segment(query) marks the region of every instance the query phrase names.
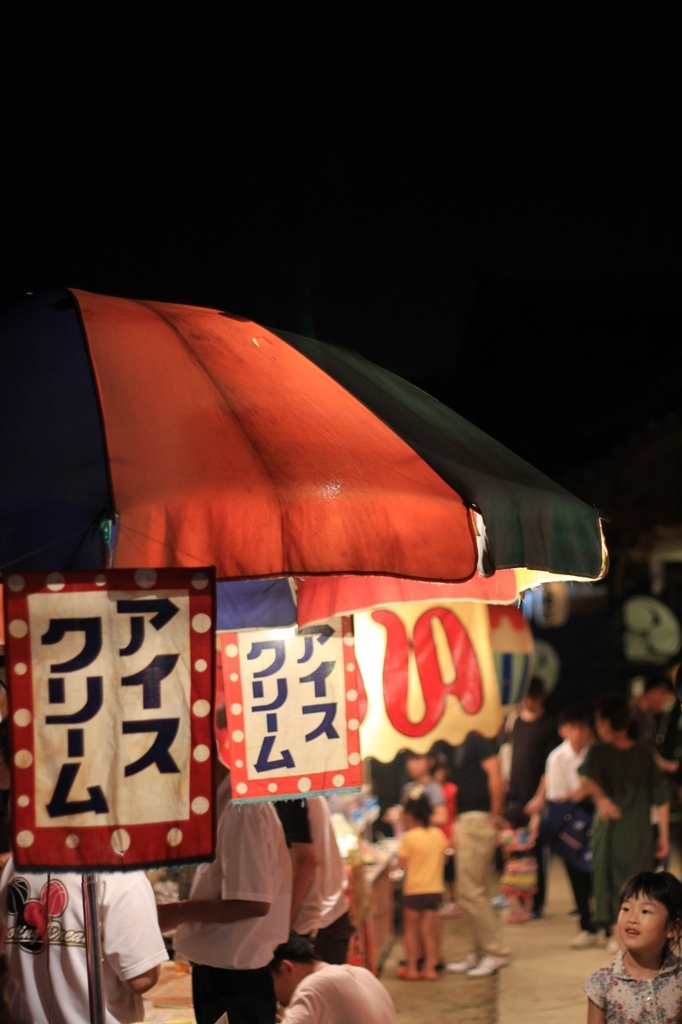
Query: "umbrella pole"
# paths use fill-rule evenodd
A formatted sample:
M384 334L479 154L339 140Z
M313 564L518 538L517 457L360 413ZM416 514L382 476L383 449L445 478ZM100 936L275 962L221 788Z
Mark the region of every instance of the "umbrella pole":
M102 952L97 899L97 876L92 873L87 873L82 876L82 891L86 947L90 1024L106 1024L104 993L102 979ZM103 556L104 569L110 569L113 564L113 550L111 542L111 528L117 520L117 514L110 514L105 517L100 525L105 548Z
M83 874L82 884L88 981L90 1024L105 1024L104 996L101 965L102 961L102 952L97 899L97 880L95 874Z

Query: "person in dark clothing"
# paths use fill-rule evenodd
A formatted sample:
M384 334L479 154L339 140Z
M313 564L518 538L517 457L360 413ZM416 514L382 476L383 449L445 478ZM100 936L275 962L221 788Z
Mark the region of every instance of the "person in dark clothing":
M542 812L545 799L545 766L548 755L560 742L554 719L546 713L544 683L539 677L532 677L511 731L512 755L507 801L520 804L529 816ZM532 852L538 863L538 890L534 897L533 917L541 916L545 898L545 879L547 852L540 839Z

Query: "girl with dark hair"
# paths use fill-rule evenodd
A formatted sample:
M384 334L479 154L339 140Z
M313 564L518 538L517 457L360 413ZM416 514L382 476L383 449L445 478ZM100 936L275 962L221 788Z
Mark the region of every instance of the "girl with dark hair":
M404 980L437 980L437 965L440 961L441 925L438 913L444 889L443 870L447 840L440 828L430 825L431 805L425 793L407 798L404 813L406 829L398 853L399 863L404 868L403 893L403 938L407 963L396 973ZM420 959L423 963L422 971L417 968Z
M675 1023L682 1016L682 963L679 957L679 943L682 926L682 883L669 872L646 872L635 875L627 881L620 892L618 922L624 948L620 950L611 964L591 975L584 987L588 997L587 1024L624 1024L629 1021L652 1020Z
M654 870L655 857L665 858L669 847L669 799L658 769L649 750L635 742L628 734L629 706L624 695L616 693L599 697L595 704L595 728L600 741L590 748L578 771L583 780L586 793L594 800L596 811L593 823L593 888L595 900L594 924L610 934L619 914L619 893L626 880L635 873ZM650 819L652 805L659 810L659 832L656 844ZM608 946L614 953L621 947L617 936L612 934Z

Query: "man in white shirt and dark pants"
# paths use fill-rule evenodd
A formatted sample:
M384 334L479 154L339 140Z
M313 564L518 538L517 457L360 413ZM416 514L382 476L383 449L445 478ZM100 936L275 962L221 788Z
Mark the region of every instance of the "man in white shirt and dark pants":
M275 1012L275 995L268 965L275 949L288 936L291 907L292 869L282 826L270 802L236 806L232 804L229 774L218 764L223 776L217 792L218 825L215 862L199 865L188 900L157 906L162 931L178 928L174 941L175 949L193 965L192 977L194 1006L197 1024L213 1024L226 1012L231 1024L272 1024Z
M307 938L292 932L287 942L279 946L270 965L277 999L286 1009L282 1024L389 1024L396 1024L395 1008L387 991L374 975L365 968L348 965L331 965L319 960Z
M558 731L564 741L548 755L545 770L545 824L549 830L558 831L562 810L567 811L587 797L578 770L594 737L591 727L589 713L582 707L575 705L563 710L559 716ZM592 888L592 876L590 871L580 870L563 857L580 916L580 931L570 944L571 948L583 948L596 945L596 929L591 920L590 903ZM554 818L557 824L552 825Z

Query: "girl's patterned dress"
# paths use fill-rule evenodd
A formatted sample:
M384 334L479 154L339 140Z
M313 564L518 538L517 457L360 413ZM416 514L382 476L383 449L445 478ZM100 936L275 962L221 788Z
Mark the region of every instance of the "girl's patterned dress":
M537 892L538 886L537 881L538 869L537 862L534 856L529 856L527 851L533 848L534 843L526 829L505 829L500 834L500 841L505 861L499 885L499 890L506 895L520 898L533 896Z
M605 1011L605 1024L629 1024L635 1020L639 1024L676 1024L682 1017L682 961L671 953L668 954L659 973L650 980L635 980L624 965L623 959L625 950L620 950L610 965L600 969L590 976L584 987L587 996L595 1005Z

